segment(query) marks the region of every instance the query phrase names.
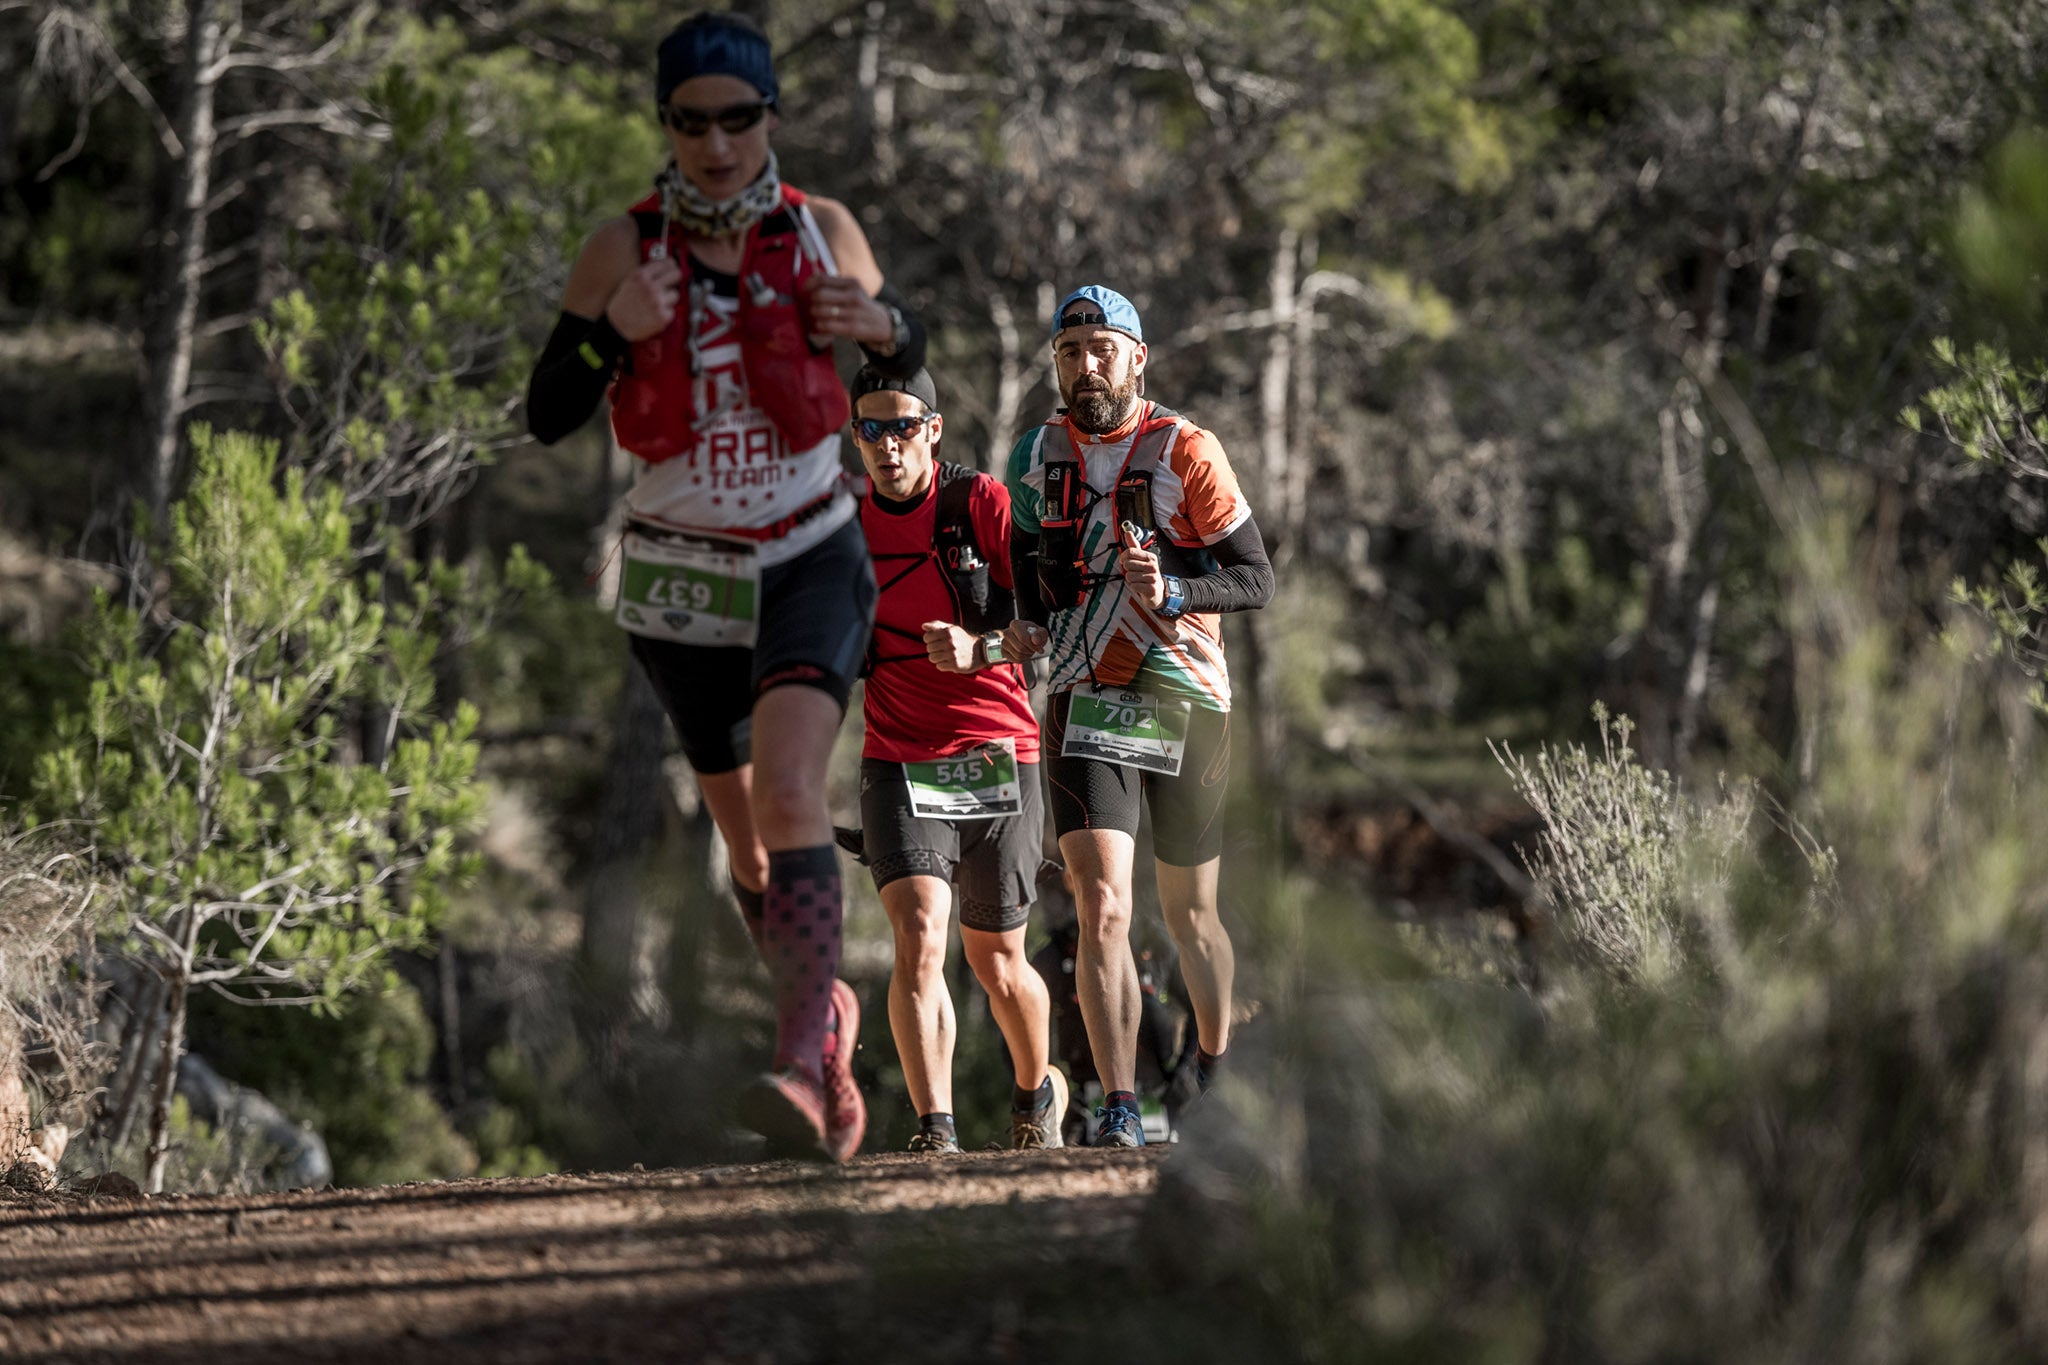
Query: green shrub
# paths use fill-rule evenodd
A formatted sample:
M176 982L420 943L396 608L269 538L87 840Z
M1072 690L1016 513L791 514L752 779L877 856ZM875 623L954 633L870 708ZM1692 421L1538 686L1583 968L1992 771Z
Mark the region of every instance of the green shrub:
M1244 1288L1291 1349L1310 1361L1860 1361L2037 1359L2048 1349L2048 1064L2048 843L2038 832L2048 793L2037 722L2010 667L1905 631L1863 595L1840 508L1807 519L1792 585L1810 766L1771 822L1746 783L1701 801L1635 764L1608 725L1600 750L1549 749L1520 773L1547 816L1537 863L1560 902L1544 997L1439 973L1342 890L1279 883L1251 904L1270 992L1220 1111L1200 1113L1192 1147L1166 1169L1160 1241L1176 1272Z

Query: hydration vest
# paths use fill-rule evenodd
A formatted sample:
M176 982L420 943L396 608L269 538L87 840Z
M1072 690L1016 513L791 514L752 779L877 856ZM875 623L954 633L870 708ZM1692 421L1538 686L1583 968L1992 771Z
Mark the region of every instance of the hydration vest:
M965 466L942 460L935 462L937 502L932 550L921 552L887 552L874 554L878 569L884 561L909 561L879 585L882 593L930 560L935 562L954 604L954 621L974 635L1005 628L1014 617L1013 594L993 581L986 555L976 541L969 503L976 472ZM927 659L922 635L913 636L878 621L870 638L867 663L870 671L879 665ZM914 654L882 655L879 646L882 632L903 636L916 646Z
M1087 483L1085 465L1077 453L1066 423L1048 423L1043 439L1044 508L1041 514L1038 565L1041 590L1047 605L1055 609L1075 608L1096 584L1121 576L1114 566L1115 531L1125 520L1152 534L1148 548L1160 558L1163 572L1186 577L1212 572L1216 563L1205 549L1178 546L1161 531L1154 514L1152 493L1155 471L1171 450L1181 425L1178 414L1154 402L1140 422L1114 489L1105 494ZM1084 540L1090 516L1103 497L1113 497L1115 513L1111 545L1112 569L1101 573L1091 572Z
M826 272L823 260L807 239L803 193L784 185L781 205L747 230L738 277L739 298L735 325L749 399L770 419L792 453L807 451L844 426L851 416L847 395L834 367L829 338L822 349L813 347L804 327L798 287L803 280ZM684 271L683 297L669 326L655 336L632 343L627 365L612 383L611 420L619 445L649 463L660 463L690 450L697 441L700 391L707 388L695 352L698 309L694 300L691 258L678 230L666 222L658 192L632 206L643 264L659 242Z

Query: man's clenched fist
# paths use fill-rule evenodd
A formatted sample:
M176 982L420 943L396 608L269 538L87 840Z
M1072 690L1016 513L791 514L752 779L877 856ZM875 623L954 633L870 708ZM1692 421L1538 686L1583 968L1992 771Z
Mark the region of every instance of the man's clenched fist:
M1165 576L1158 556L1143 547L1133 530L1132 523L1125 521L1119 527L1122 573L1131 592L1142 602L1155 609L1163 605L1166 598Z

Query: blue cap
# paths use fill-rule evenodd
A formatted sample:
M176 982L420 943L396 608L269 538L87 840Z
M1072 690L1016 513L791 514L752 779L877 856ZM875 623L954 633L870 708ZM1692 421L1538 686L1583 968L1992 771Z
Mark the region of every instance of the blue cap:
M1101 285L1086 285L1075 290L1066 297L1055 311L1050 328L1053 339L1067 326L1092 325L1105 327L1123 332L1137 342L1144 342L1138 312L1128 299L1113 290ZM1094 306L1069 311L1077 301Z
M780 97L769 40L752 21L740 14L708 11L696 14L681 23L660 43L657 60L657 104L665 104L676 87L692 77L714 74L730 75L749 83L772 103Z

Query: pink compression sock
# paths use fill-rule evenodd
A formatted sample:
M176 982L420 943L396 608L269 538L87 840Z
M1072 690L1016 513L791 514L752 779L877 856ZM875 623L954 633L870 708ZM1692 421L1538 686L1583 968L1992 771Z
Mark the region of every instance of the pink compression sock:
M814 1080L822 1081L824 1045L832 1020L831 989L841 959L842 888L835 847L830 845L770 852L760 945L775 991L777 1025L776 1068L795 1064Z

